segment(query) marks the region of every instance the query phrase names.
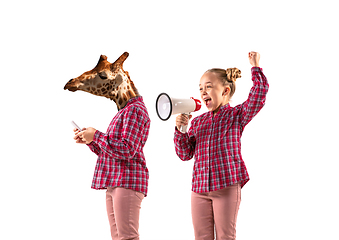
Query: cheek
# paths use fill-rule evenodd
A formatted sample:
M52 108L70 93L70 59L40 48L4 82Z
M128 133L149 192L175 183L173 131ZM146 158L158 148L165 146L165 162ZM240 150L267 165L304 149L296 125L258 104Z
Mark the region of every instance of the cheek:
M211 97L216 100L218 98L218 94L214 91L211 91L210 94Z
M223 98L222 93L218 93L220 92L216 93L217 92L214 93L213 94L213 98L214 102L219 104L222 100L223 102Z

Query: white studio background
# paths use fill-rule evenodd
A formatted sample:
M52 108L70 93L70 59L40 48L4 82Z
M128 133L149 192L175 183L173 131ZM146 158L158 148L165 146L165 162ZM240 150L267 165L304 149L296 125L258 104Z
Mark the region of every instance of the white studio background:
M242 78L237 80L237 90L232 100L232 107L245 101L252 84L247 52L258 51L261 55L261 66L270 84L266 105L245 129L242 139L242 152L252 180L243 188L237 227L237 239L339 239L337 228L339 208L337 169L338 155L338 62L339 48L337 2L333 1L165 1L6 1L1 4L1 102L0 221L0 239L8 240L17 239L111 239L105 207L105 192L90 189L96 157L86 146L74 144L71 119L83 127L92 126L104 132L117 110L113 101L83 92L71 92L62 90L67 81L93 68L102 53L113 63L125 50L131 53L124 65L145 101L152 121L149 138L144 150L150 174L149 194L142 204L140 223L140 234L142 240L194 240L190 211L190 195L193 161L183 162L176 156L173 143L174 116L164 123L156 116L155 101L158 94L165 92L174 97L194 97L199 99L198 81L205 70L214 67L236 67L242 70ZM205 107L193 116L206 112Z

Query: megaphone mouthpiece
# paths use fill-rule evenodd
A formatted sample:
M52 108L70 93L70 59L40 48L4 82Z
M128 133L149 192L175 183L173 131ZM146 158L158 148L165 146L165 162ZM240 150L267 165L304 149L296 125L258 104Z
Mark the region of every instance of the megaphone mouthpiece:
M191 99L195 101L196 105L196 107L194 111L194 112L200 110L201 108L201 101L197 99L194 99L192 96Z

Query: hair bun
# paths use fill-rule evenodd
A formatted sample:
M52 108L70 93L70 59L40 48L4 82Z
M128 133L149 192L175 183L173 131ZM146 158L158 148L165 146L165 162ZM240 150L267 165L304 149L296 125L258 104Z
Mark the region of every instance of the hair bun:
M237 78L241 78L241 71L239 69L235 68L229 68L226 70L227 80L229 81L236 82Z

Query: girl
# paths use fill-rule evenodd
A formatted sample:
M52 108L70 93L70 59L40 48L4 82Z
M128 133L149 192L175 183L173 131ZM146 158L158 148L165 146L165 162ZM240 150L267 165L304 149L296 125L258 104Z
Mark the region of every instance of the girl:
M109 125L106 133L103 133L93 128L84 128L81 132L75 129L75 139L77 143L87 144L89 147L98 157L92 184L92 188L97 189L107 189L106 196L106 202L107 212L111 229L111 233L112 239L120 240L124 239L139 240L138 230L139 226L139 215L142 199L147 195L148 179L149 175L144 156L143 149L149 133L150 121L146 107L141 96L137 96L129 100L124 108L120 109Z
M194 155L195 159L192 183L191 206L193 226L196 240L214 240L214 228L216 233L216 239L236 239L236 220L241 198L241 189L249 180L247 170L241 155L241 135L245 127L264 105L269 85L259 65L260 54L252 51L248 55L251 66L253 86L250 91L249 97L244 103L234 107L229 106L229 102L235 91L235 80L240 77L240 70L235 68L229 69L211 69L205 72L201 78L199 86L201 98L209 111L193 119L188 133L182 133L178 130L182 126L187 125L191 116L178 115L176 119L176 128L174 138L176 152L180 159L184 161L190 160Z

